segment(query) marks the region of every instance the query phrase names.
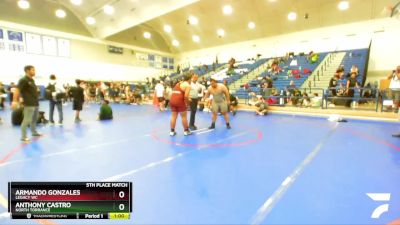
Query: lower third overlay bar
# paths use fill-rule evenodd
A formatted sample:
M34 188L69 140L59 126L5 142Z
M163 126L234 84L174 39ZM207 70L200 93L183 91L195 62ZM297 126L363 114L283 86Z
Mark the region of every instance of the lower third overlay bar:
M91 212L89 213L85 213L79 212L81 213L51 213L47 214L25 213L11 213L11 218L14 219L87 219L96 220L100 219L121 220L129 220L130 218L130 213L123 213L119 212L113 213L95 213Z

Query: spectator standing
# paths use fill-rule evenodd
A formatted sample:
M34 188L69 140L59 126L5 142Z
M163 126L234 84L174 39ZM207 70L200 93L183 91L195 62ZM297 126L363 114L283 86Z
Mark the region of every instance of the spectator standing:
M204 91L203 87L198 81L198 75L194 74L192 77L190 85L190 91L189 95L190 103L190 108L191 114L190 112L189 128L192 130L197 130L197 128L195 125L195 118L197 110L199 98L200 97L199 94L200 94Z
M35 137L41 136L41 134L37 132L36 126L38 118L39 112L39 95L37 91L37 87L33 78L36 75L34 66L29 65L24 67L25 76L19 80L18 85L13 96L13 100L12 107L13 111L19 107L20 96L22 97L24 106L23 113L24 117L21 126L21 141L27 142L31 140L27 136L27 127L30 126L32 136Z
M82 87L82 81L80 80L76 80L76 87L74 87L72 91L73 103L73 110L75 110L76 111L75 116L75 123L77 123L81 122L80 115L80 111L82 110L83 104L85 100L84 95L84 90Z
M164 104L164 103L165 88L162 81L160 81L156 84L155 88L155 92L158 102L159 110L161 111L165 111Z
M54 108L56 107L58 112L59 120L59 125L62 125L63 121L63 114L62 101L65 96L65 90L63 86L64 85L62 85L56 81L56 77L53 73L50 77L49 85L46 88L46 94L47 98L49 101L49 116L50 124L53 125L55 124L54 119Z

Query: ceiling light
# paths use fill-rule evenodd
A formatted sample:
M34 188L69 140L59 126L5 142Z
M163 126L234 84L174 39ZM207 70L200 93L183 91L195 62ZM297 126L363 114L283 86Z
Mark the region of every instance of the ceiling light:
M178 40L173 40L172 43L172 45L177 47L177 46L181 45L180 44Z
M219 29L218 28L217 33L219 37L223 37L225 35L225 31L223 29Z
M75 5L81 5L82 4L82 0L70 0L71 3Z
M110 5L105 5L103 8L104 13L110 15L114 13L114 7Z
M248 25L249 29L254 29L256 25L255 24L254 22L249 22Z
M30 8L30 4L29 1L25 0L19 0L18 2L18 6L22 9L28 9Z
M198 24L198 19L197 18L193 16L189 16L188 21L190 25L194 25Z
M232 6L230 5L225 5L223 8L223 13L227 15L232 14L233 10Z
M169 25L164 25L164 31L168 33L171 33L172 31L172 27Z
M61 18L65 18L66 16L66 12L62 9L57 9L55 13L57 17Z
M92 25L94 25L96 23L96 19L92 17L87 17L86 20L87 24Z
M273 3L277 1L278 0L267 0L272 3Z
M143 34L144 38L149 39L151 38L151 33L147 32L143 32L145 33Z
M288 15L288 19L292 21L293 21L297 19L297 14L294 12L290 12Z
M192 38L193 41L197 43L200 42L200 37L197 35L193 35Z
M349 7L349 2L347 1L341 1L338 5L339 10L347 10Z

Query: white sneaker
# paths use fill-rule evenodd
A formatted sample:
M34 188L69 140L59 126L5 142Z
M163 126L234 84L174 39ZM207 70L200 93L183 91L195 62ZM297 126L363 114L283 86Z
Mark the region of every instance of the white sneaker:
M184 134L184 136L187 136L193 134L189 131L185 131Z
M173 133L171 130L170 135L171 136L175 136L177 133L174 131Z
M25 137L26 138L21 138L21 141L24 142L29 142L31 140L29 138Z

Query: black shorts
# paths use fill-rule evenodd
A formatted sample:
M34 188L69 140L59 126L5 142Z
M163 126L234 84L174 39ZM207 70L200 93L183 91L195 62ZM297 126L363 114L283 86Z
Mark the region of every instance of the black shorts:
M81 111L82 110L83 102L74 101L73 104L73 110L77 110Z

